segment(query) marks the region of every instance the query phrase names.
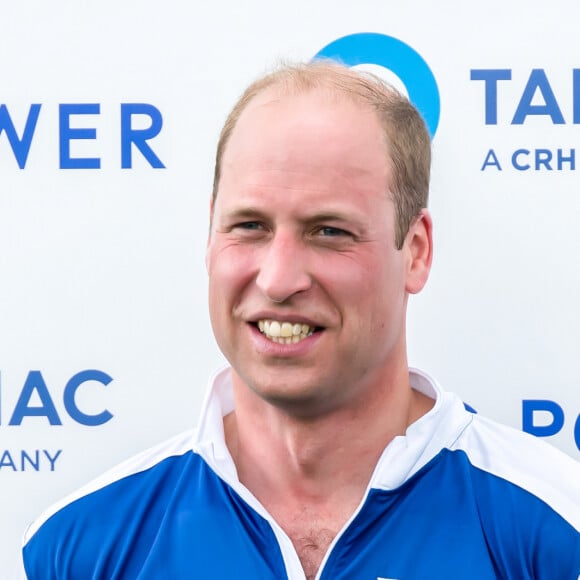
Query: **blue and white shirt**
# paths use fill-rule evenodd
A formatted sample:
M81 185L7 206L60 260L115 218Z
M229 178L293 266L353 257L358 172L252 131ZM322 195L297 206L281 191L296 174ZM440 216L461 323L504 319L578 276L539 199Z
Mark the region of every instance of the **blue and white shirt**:
M514 579L577 580L580 576L580 464L542 441L467 411L458 396L445 392L423 372L412 370L411 386L436 400L434 407L386 447L375 469L363 501L328 549L317 576L319 580ZM222 417L235 408L229 370L218 373L206 401L198 430L178 436L125 462L50 509L27 530L23 550L23 564L28 579L209 579L304 580L303 569L290 539L239 479L225 443Z

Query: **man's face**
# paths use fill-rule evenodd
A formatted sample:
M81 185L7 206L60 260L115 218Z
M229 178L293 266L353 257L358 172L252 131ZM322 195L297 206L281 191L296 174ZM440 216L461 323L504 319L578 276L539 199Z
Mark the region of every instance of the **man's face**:
M407 250L395 250L395 213L389 190L391 175L387 162L387 144L375 114L349 101L315 92L283 97L269 91L255 98L242 114L226 148L217 198L214 207L207 255L211 321L218 344L232 366L234 381L266 400L289 411L306 415L320 414L357 401L405 363L406 272L408 268Z

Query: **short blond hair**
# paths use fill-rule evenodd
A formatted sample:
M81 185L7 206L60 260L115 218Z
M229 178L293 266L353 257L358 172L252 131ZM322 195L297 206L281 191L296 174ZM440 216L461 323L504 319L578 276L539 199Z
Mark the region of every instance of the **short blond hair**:
M330 61L315 61L310 63L285 65L255 81L246 89L229 114L221 131L217 147L212 198L214 203L217 196L221 173L221 162L231 135L243 111L256 96L273 87L283 94L303 93L313 90L327 90L336 95L347 97L356 103L366 105L376 112L386 137L386 162L390 164L393 181L390 188L396 212L395 246L401 248L412 221L428 203L431 156L431 146L430 137L424 121L418 111L405 96L376 76L369 73L356 71Z

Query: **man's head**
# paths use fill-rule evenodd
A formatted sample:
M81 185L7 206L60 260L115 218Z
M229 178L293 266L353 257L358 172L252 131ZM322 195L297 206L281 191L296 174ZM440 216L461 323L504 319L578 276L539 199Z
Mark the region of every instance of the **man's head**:
M323 91L352 101L373 111L384 131L385 139L385 162L391 166L392 180L389 193L395 203L397 224L394 244L400 249L411 222L421 209L427 207L429 188L431 154L430 139L425 123L416 109L404 96L374 75L358 72L324 60L311 63L286 66L257 80L249 86L239 99L228 116L220 135L217 148L212 199L214 204L219 188L223 156L231 135L242 113L254 98L265 91L275 91L281 95L292 95L315 90Z
M402 381L407 375L405 325L408 294L418 292L426 282L431 260L431 220L425 208L426 184L420 200L400 204L409 216L399 235L397 194L411 186L399 184L402 174L407 182L415 182L412 150L428 147L428 137L421 133L415 146L404 115L421 126L420 118L402 97L381 88L394 107L408 112L394 114L386 104L371 107L366 100L347 89L359 76L334 66L319 66L308 84L287 81L267 84L246 100L222 136L207 253L211 323L219 346L233 367L234 385L246 385L240 391L298 415L317 415L376 402L371 399L382 386ZM408 150L405 161L390 161L394 150ZM386 119L398 121L388 125L390 138L385 136ZM427 181L428 164L424 164L422 180ZM324 82L313 83L321 74Z

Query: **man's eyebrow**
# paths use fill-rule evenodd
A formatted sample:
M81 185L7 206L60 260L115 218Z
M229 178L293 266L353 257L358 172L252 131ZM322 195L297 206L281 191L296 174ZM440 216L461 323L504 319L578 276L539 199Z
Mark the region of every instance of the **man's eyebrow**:
M355 220L357 218L351 213L346 213L342 211L325 211L304 217L304 221L308 222L329 221L338 221L343 222Z
M341 210L333 210L329 211L324 211L305 216L302 222L307 225L313 225L321 223L328 223L344 225L363 228L365 227L366 220L361 216L351 210L347 211Z
M257 218L266 219L267 215L263 210L251 206L245 207L233 208L224 212L223 217L227 219L255 219Z

